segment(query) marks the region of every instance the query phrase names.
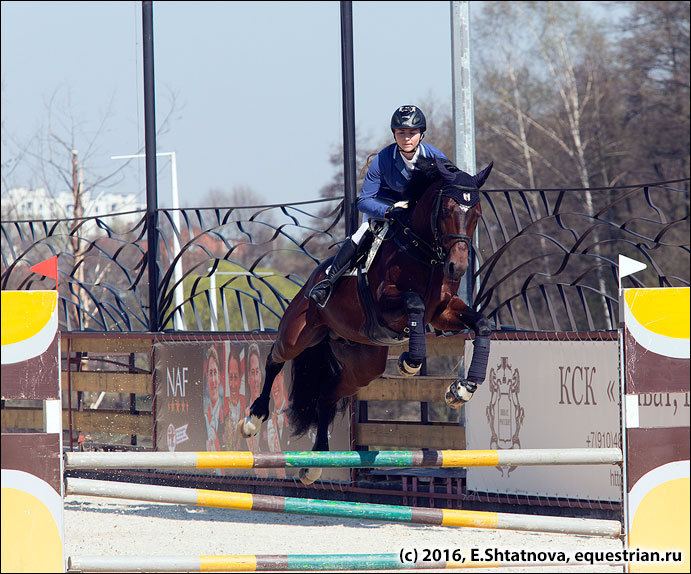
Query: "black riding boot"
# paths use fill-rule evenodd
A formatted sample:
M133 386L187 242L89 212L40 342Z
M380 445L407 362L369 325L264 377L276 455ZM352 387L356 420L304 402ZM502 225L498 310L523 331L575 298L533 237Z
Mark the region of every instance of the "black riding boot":
M308 295L309 298L313 301L321 308L325 307L331 295L333 286L343 273L347 271L358 251L358 245L348 238L339 250L326 274L326 278L313 286Z

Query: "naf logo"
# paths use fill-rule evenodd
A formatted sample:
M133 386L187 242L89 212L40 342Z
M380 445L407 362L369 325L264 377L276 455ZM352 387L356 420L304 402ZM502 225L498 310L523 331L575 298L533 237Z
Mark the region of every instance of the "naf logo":
M167 382L166 395L169 397L185 397L186 386L188 381L187 376L188 367L178 368L166 368L166 376Z

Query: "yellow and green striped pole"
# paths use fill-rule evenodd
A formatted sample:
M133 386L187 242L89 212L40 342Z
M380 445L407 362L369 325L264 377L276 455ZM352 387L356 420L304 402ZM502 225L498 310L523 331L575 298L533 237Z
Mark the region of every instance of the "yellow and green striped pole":
M181 469L185 468L208 469L224 468L229 469L339 467L355 468L420 467L437 468L548 465L616 464L622 462L621 450L616 448L575 448L567 449L466 450L368 451L305 451L266 453L234 452L69 452L65 454L66 469Z
M426 508L287 497L163 486L73 478L66 478L66 494L96 496L234 509L239 510L338 517L455 527L465 527L563 533L610 537L619 537L622 525L617 521L607 520L471 511L452 509Z
M303 555L203 555L195 557L165 556L158 557L136 556L78 556L69 558L68 570L87 572L247 572L324 570L345 570L349 571L411 569L436 569L457 568L462 566L461 562L434 561L402 562L398 554L361 554Z
M337 571L400 570L427 570L489 568L564 566L564 562L526 561L471 561L469 553L454 551L448 553L451 560L424 560L420 557L416 560L404 561L399 554L359 554L293 555L206 555L192 557L178 556L77 556L68 558L68 571L95 572L240 572L293 571ZM608 561L608 565L622 564ZM603 563L589 563L590 566Z

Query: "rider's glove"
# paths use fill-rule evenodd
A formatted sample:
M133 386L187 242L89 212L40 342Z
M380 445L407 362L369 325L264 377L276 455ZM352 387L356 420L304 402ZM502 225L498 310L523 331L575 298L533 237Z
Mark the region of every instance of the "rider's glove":
M396 220L404 224L406 222L408 215L408 211L406 208L396 205L395 205L388 208L385 213L385 218L392 220Z

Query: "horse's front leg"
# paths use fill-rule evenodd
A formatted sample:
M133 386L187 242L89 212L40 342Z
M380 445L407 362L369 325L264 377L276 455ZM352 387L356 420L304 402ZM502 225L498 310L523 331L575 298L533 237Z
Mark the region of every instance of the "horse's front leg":
M398 362L398 368L400 373L405 376L413 376L420 372L422 363L426 356L425 323L424 319L425 313L425 305L421 296L414 292L410 291L401 293L402 300L408 314L408 320L407 329L409 333L409 350L400 356Z
M473 310L459 298L454 296L441 314L431 322L434 327L441 330L459 330L467 326L473 329L475 336L472 359L466 376L461 372L458 377L449 387L445 395L446 402L453 408L458 408L470 400L478 385L485 381L490 349L490 336L492 331L489 320L482 314Z

